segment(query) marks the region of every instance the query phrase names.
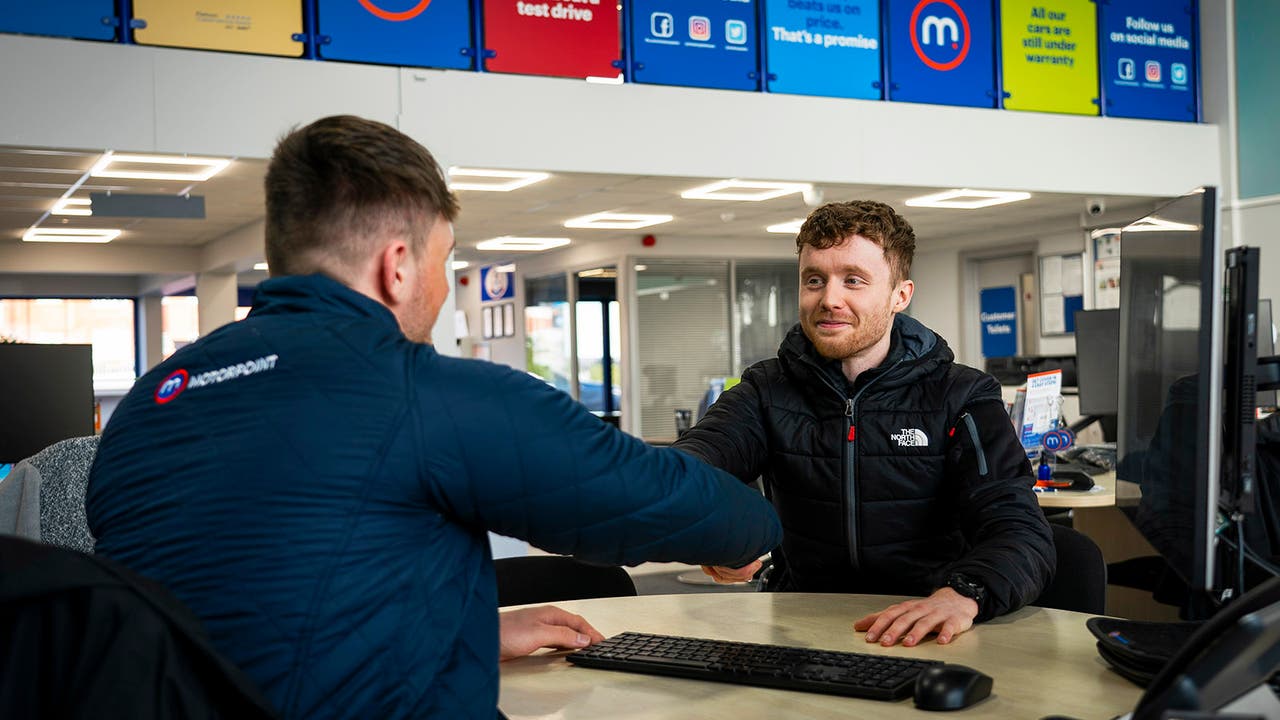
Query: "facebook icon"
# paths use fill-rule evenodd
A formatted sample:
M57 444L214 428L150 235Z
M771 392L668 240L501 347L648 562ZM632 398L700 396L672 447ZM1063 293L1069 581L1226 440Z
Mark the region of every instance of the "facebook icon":
M672 15L668 13L658 12L651 13L651 35L660 38L668 38L673 36L674 32L674 20Z

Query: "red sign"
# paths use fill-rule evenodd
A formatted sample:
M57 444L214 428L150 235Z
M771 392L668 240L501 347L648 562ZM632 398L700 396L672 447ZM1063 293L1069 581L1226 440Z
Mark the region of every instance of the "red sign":
M483 0L484 46L495 54L485 60L485 70L495 72L573 77L616 77L620 72L612 63L621 59L621 36L620 15L617 0Z

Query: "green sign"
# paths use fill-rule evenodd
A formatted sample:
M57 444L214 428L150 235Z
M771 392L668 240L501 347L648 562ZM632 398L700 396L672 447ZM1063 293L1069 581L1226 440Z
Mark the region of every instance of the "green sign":
M1003 0L1000 4L1004 102L1005 109L1092 115L1099 115L1098 88L1096 5L1090 0Z

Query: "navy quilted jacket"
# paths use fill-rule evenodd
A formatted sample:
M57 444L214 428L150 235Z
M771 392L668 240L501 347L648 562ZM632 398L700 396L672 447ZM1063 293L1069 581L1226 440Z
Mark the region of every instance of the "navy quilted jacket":
M536 546L597 563L634 564L647 560L742 565L778 544L781 528L767 501L732 478L676 450L652 448L598 421L568 396L523 373L489 363L445 357L405 338L387 308L323 276L273 278L262 285L251 315L186 347L140 379L112 416L92 468L86 505L98 552L166 585L203 620L216 647L249 674L286 717L494 717L498 692L496 590L486 531L528 540Z

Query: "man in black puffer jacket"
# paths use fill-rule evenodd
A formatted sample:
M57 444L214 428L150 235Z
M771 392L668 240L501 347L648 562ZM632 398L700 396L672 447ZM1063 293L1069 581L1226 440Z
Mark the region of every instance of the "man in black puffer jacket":
M800 322L785 338L776 357L748 367L739 384L724 393L701 421L675 445L749 483L759 476L782 521L785 534L766 587L771 590L922 595L856 621L870 643L915 645L932 632L943 645L976 622L1007 613L1037 599L1056 568L1052 534L1034 495L1032 470L1006 413L997 382L987 374L957 363L943 338L901 312L909 305L915 287L909 276L916 239L909 223L882 202L831 203L812 212L797 236L800 266ZM746 580L760 567L758 561L743 568L704 568L719 581Z

